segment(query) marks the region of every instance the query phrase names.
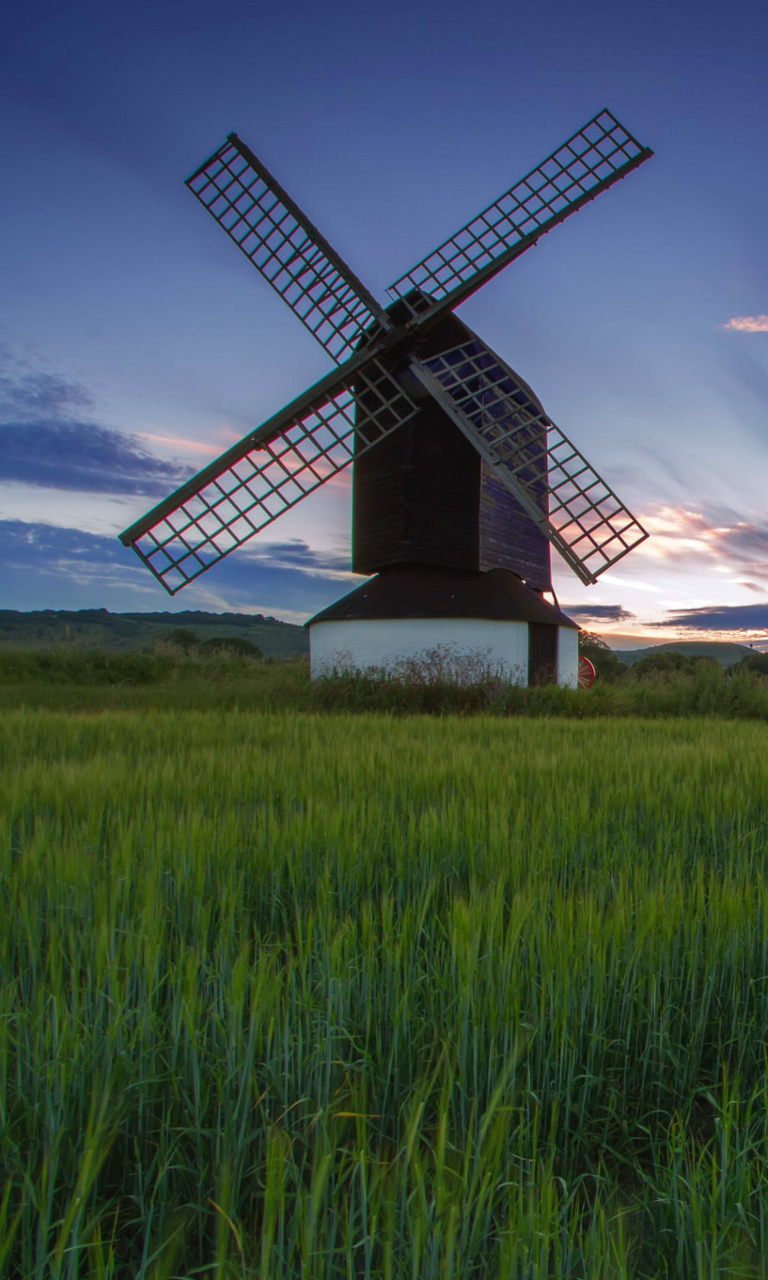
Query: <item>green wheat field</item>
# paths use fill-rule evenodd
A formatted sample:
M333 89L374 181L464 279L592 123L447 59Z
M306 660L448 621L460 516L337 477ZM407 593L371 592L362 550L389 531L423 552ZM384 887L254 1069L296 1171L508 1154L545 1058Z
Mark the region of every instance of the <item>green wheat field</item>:
M0 967L0 1276L18 1280L154 1280L206 1276L236 1280L466 1280L763 1276L768 1267L768 721L723 715L590 717L585 692L552 715L423 715L248 709L211 694L203 709L183 710L181 695L114 692L111 706L60 687L49 697L4 694L0 731Z

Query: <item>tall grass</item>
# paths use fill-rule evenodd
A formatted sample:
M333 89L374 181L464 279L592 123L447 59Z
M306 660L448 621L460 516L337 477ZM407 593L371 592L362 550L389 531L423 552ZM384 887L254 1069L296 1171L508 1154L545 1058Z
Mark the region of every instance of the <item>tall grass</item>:
M759 1275L768 1252L768 880L768 727L715 720L599 721L149 712L70 716L27 710L7 713L0 723L0 967L0 1276L38 1280L209 1276L322 1280Z
M589 690L560 688L554 685L528 689L504 682L490 670L462 680L435 678L435 670L420 668L400 676L340 675L311 682L307 660L263 662L229 653L205 651L205 646L188 652L167 645L143 652L107 653L92 650L0 651L0 711L22 707L59 710L173 709L322 712L342 715L377 712L393 715L445 714L587 718L622 717L713 716L768 720L768 678L750 670L725 671L711 661L690 661L688 669L648 672L627 668L620 679L600 680Z

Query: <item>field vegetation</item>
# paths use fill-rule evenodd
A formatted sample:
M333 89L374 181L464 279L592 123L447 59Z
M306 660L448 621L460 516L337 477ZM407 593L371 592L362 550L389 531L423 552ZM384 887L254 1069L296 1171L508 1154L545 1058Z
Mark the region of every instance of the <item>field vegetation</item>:
M598 680L590 690L566 689L551 685L528 689L508 684L480 664L473 664L470 679L460 684L440 676L443 655L435 650L435 661L411 667L402 679L342 675L311 682L307 658L263 660L255 645L240 638L200 641L180 627L177 634L145 650L114 651L86 648L0 649L0 710L23 706L54 710L169 709L323 712L342 715L375 711L391 714L481 714L497 716L561 716L577 718L688 715L768 720L768 655L754 653L727 670L711 658L652 651L633 666L624 666L608 648L588 636L583 648L596 666Z
M3 667L0 783L0 1278L31 1280L229 1280L539 1280L543 1278L764 1276L768 1247L768 708L759 674L728 676L709 666L581 690L517 690L508 706L489 688L451 711L447 690L433 689L432 716L407 714L403 691L364 681L309 686L304 664L162 651L141 667Z

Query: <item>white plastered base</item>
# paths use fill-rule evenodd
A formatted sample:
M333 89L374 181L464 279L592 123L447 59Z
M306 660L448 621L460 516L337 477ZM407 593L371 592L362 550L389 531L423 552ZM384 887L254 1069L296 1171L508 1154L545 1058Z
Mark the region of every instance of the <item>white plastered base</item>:
M483 674L492 674L521 685L527 684L529 638L527 622L456 618L352 620L317 622L309 627L312 679L338 672L365 672L371 670L405 673L410 663L418 670L467 682ZM558 684L575 687L578 675L578 633L575 628L558 627Z

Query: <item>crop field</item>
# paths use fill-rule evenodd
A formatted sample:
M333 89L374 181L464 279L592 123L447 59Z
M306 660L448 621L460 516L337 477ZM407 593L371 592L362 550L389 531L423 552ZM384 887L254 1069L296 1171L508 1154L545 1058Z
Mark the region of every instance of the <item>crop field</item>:
M240 1280L542 1280L546 1278L763 1276L768 1260L768 726L758 719L342 715L148 706L86 712L7 704L0 721L0 1277L16 1280L155 1280L204 1276Z

